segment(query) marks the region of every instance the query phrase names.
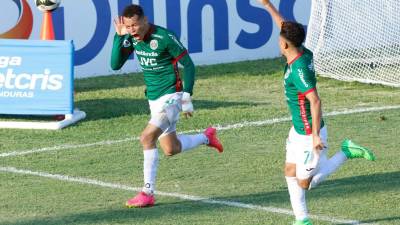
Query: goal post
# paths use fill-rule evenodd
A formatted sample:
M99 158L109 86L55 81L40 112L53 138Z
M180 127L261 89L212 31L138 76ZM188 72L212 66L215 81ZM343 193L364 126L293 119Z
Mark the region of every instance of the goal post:
M378 1L364 0L312 0L312 6L305 46L314 52L314 65L317 73L324 76L346 81L354 81L387 85L400 88L400 1L396 0L382 0Z

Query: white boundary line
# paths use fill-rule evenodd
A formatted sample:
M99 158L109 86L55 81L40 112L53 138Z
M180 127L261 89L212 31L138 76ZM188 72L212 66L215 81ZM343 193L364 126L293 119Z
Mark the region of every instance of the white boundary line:
M73 145L75 144L67 144L51 147L46 147L44 148L25 151L14 151L0 154L0 158L25 155L37 153L55 151L59 150L74 149L88 147L98 146L111 145L119 143L127 142L131 141L140 140L138 139L140 138L137 137L133 138L129 138L117 140L109 140L92 143Z
M38 172L27 170L19 169L12 167L0 167L0 172L4 172L36 176L48 178L57 180L70 182L84 184L88 184L107 188L124 190L127 191L134 191L136 192L141 190L141 188L118 184L105 182L92 179L82 178L56 174L52 174L43 172ZM172 197L187 200L194 201L198 201L203 203L229 206L232 207L242 208L256 210L286 215L293 215L292 211L287 209L272 207L267 207L258 205L243 203L236 201L229 201L217 200L204 197L195 196L183 194L163 192L157 191L156 195ZM317 215L309 215L312 219L334 223L347 224L363 224L358 221L352 220L338 219L327 216Z
M83 144L68 144L38 149L19 151L14 151L6 153L1 153L0 158L10 157L17 156L25 155L37 153L54 151L71 149L75 149L87 147L99 146L110 145L126 142L139 140L139 137L132 137L134 138L129 138L117 140L107 140L98 142ZM236 129L245 127L260 126L269 125L284 122L291 121L291 117L283 117L279 118L271 119L260 121L247 122L247 121L239 123L223 126L219 125L215 127L219 130L225 130ZM395 105L393 106L371 107L367 108L345 109L340 111L336 111L324 113L324 117L328 117L332 116L353 114L357 113L370 112L381 111L395 109L400 109L400 105ZM204 130L189 130L180 133L190 133L201 132Z

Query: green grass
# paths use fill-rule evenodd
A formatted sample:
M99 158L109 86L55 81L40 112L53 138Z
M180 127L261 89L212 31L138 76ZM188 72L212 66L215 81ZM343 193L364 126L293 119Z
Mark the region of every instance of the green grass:
M268 212L161 196L157 196L157 207L142 209L124 209L123 203L135 194L133 192L28 175L0 172L0 224L24 225L31 224L220 224L291 224L292 216ZM290 127L290 121L269 125L220 131L220 135L226 150L222 155L206 147L169 158L161 155L156 188L160 191L178 193L211 198L222 201L233 201L268 207L291 209L283 173L285 139ZM400 224L400 214L398 209L400 181L399 144L400 110L391 110L326 117L329 133L330 154L336 153L342 139L349 138L374 150L378 160L372 163L364 160L351 160L316 189L307 193L308 206L311 214L378 224ZM0 153L29 150L68 144L83 144L137 137L149 119L149 110L143 95L144 86L141 74L125 75L82 79L76 81L76 106L89 115L85 120L60 131L10 130L0 129ZM226 125L248 121L257 121L289 116L283 94L282 79L283 61L279 59L253 61L220 65L197 67L197 80L194 97L195 115L192 119L181 119L177 131L201 129L211 125ZM142 153L139 141L131 140L113 144L69 149L18 156L0 158L0 167L14 167L20 169L87 178L139 188L142 183ZM400 90L384 86L342 82L319 77L319 91L325 112L377 106L400 105ZM314 219L314 224L332 224L323 220Z

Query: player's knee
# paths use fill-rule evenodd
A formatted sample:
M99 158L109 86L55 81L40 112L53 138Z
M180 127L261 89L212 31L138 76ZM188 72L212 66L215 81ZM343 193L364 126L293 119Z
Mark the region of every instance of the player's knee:
M148 147L152 148L155 147L155 142L153 137L151 137L153 136L145 133L141 133L143 134L140 137L140 143L146 148L150 148Z
M163 151L165 155L166 156L170 157L175 155L176 154L177 154L175 150L172 148L166 147L168 148L164 148Z
M291 177L295 177L296 175L296 167L290 166L285 166L284 170L285 176Z
M142 134L140 137L140 143L143 145L147 144L148 140L148 138L146 134Z
M167 146L162 146L163 151L165 155L166 156L171 157L169 156L173 156L179 153L181 151L176 147L178 146L169 145Z
M298 185L302 188L308 190L309 188L310 183L309 180L298 180Z

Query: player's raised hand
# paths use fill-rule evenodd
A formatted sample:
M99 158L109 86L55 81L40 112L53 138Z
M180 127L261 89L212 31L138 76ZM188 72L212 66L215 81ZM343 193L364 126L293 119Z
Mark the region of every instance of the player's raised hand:
M123 18L122 17L118 17L113 20L114 27L116 31L117 34L121 36L125 35L126 33L127 35L126 27L123 21Z
M258 3L259 1L262 5L266 5L270 3L270 0L258 0Z

